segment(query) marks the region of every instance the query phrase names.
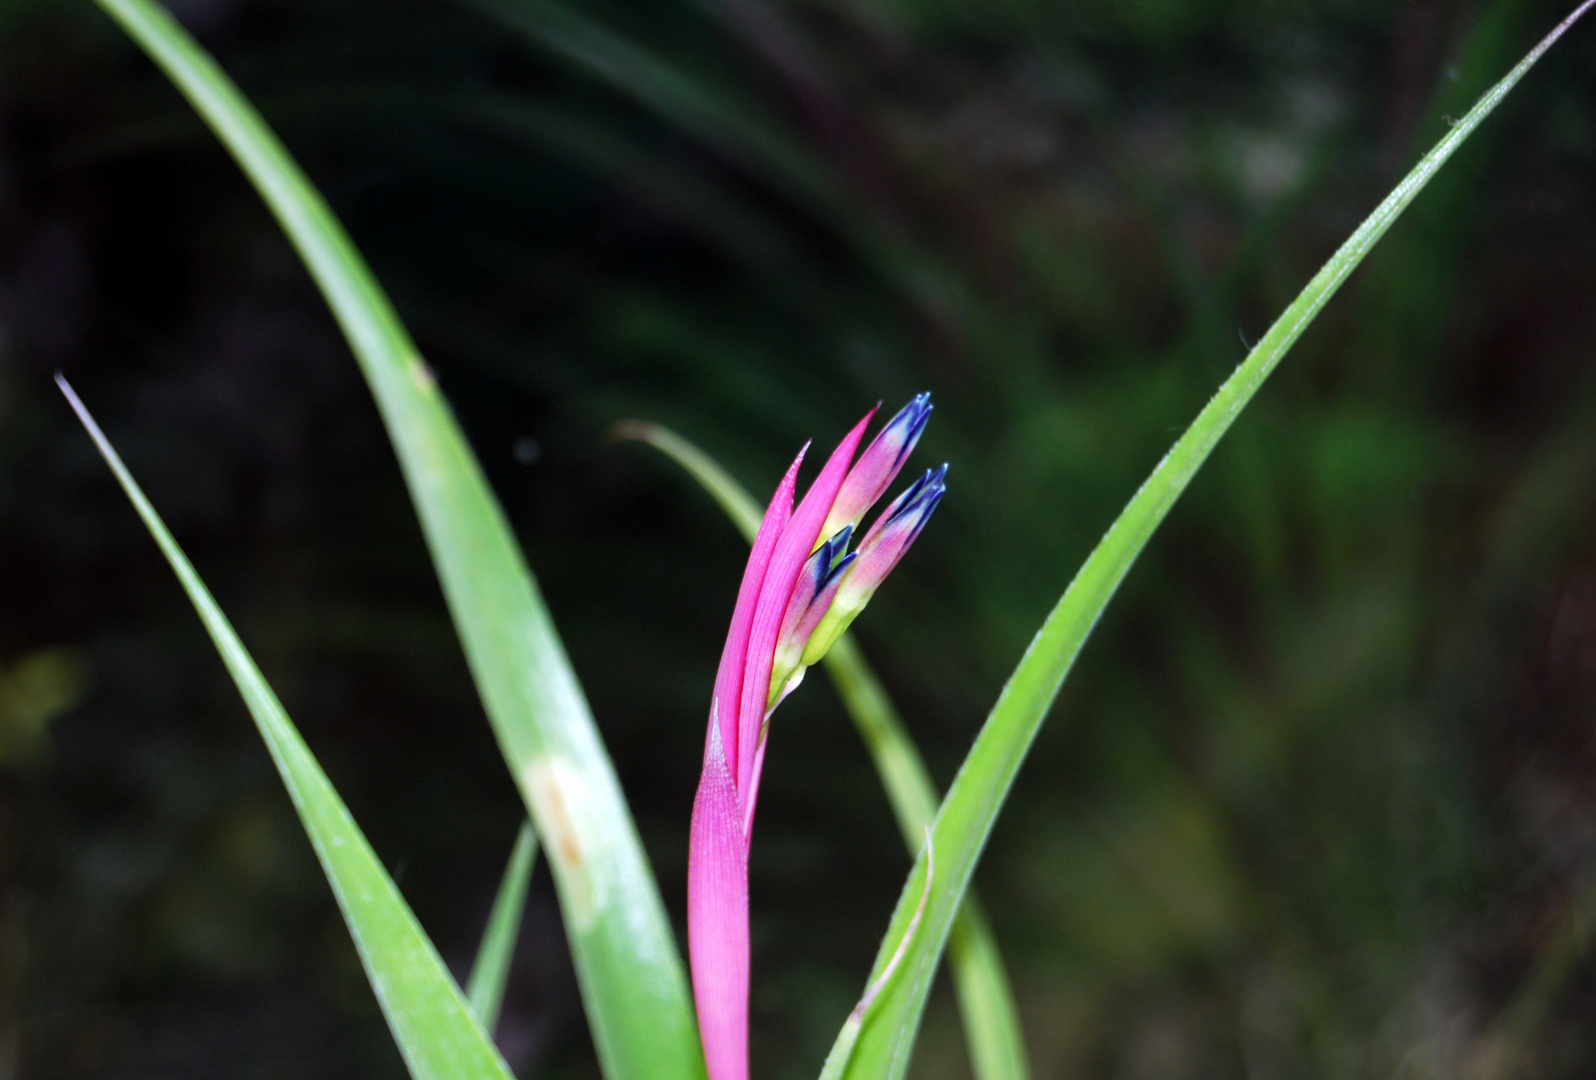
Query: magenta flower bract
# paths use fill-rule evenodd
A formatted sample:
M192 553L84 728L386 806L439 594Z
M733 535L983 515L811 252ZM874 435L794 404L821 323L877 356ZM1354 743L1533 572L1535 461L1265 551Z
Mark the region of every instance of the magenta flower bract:
M926 473L883 513L853 554L845 550L861 519L895 477L924 428L932 407L924 393L896 414L850 469L873 408L838 445L794 511L797 472L808 448L802 449L777 488L757 534L741 584L714 686L702 775L692 814L688 874L688 939L694 993L709 1080L748 1080L749 931L747 861L770 712L842 633L915 538L942 496L946 466Z

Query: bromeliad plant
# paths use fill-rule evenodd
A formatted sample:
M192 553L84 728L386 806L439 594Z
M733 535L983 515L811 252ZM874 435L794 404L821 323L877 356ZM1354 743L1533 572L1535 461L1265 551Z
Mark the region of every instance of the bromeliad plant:
M864 422L848 435L795 510L796 463L779 486L756 538L711 699L704 772L690 830L690 936L697 1024L676 944L612 767L539 592L471 450L404 326L337 219L267 126L219 68L154 0L97 0L162 68L234 155L300 253L345 332L394 444L487 714L549 859L600 1064L609 1080L699 1080L708 1064L712 1080L739 1080L747 1074L747 854L770 711L823 654L866 734L908 840L929 825L860 1002L840 1032L824 1076L897 1080L905 1071L932 980L957 917L965 930L950 955L979 1080L1024 1080L1026 1069L1000 963L968 894L970 876L1019 766L1085 640L1132 564L1217 443L1306 327L1431 178L1547 50L1596 0L1587 0L1461 118L1331 258L1246 357L1136 493L1062 595L1011 676L939 809L916 756L844 630L920 529L942 495L943 472L929 472L893 503L850 555L850 536L902 464L930 410L924 398L909 405L849 470ZM508 1080L509 1071L489 1039L534 845L529 833L518 844L467 994L462 992L199 577L79 400L62 386L186 589L251 711L315 847L406 1064L416 1080ZM645 86L662 74L642 58L555 24L562 40Z
M946 467L927 471L886 508L853 553L846 551L853 531L896 476L930 418L929 394L920 395L891 420L850 470L850 463L874 411L866 415L838 445L794 511L793 499L806 445L784 475L758 529L740 587L711 700L703 772L692 814L688 880L688 935L695 1003L710 1080L745 1080L748 1074L749 927L748 854L771 713L802 679L806 669L823 658L918 535L943 496Z

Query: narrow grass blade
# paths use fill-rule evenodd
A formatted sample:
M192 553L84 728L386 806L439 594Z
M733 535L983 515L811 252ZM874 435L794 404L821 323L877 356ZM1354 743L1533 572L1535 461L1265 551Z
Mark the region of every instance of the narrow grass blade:
M873 1002L890 981L912 941L934 882L934 852L931 845L931 830L927 827L925 853L927 868L925 889L904 937L881 973L868 985L864 994L846 1019L839 1035L822 1066L820 1080L841 1080L851 1059L851 1054Z
M235 157L297 248L349 340L393 441L457 629L494 732L548 851L597 1052L608 1080L694 1080L704 1073L680 957L655 884L608 756L543 600L476 460L424 362L382 290L336 218L269 128L214 62L154 0L98 0L171 79Z
M935 969L976 863L1015 776L1080 649L1141 550L1226 431L1295 341L1416 195L1547 50L1596 0L1586 0L1465 115L1366 219L1279 318L1167 454L1090 555L1036 635L993 708L942 805L933 830L938 866L930 901L897 976L878 999L852 1051L846 1076L850 1080L899 1080L907 1068ZM906 935L925 884L926 862L923 855L908 877L870 978L877 979Z
M525 821L519 831L467 984L467 998L485 1030L491 1034L496 1029L537 853L536 834L530 821Z
M712 496L747 542L752 543L761 521L762 511L743 486L713 459L692 442L661 425L640 421L624 421L611 428L611 435L614 439L639 441L651 446L663 453L683 468ZM921 841L918 837L915 841L916 851Z
M822 661L872 757L911 856L921 851L938 806L936 789L922 759L894 705L850 633L844 633ZM973 890L967 892L954 924L949 959L976 1080L1025 1080L1029 1075L1028 1062L1009 980L994 936ZM616 437L644 441L676 461L715 499L750 543L759 525L760 509L743 487L714 460L688 440L657 424L626 422L614 429ZM847 1061L845 1054L827 1061Z
M412 1077L421 1080L468 1078L472 1080L513 1080L511 1074L393 882L210 593L95 421L66 381L58 376L57 382L185 589L243 698L278 769L344 915L377 998Z
M1023 1080L1031 1073L1013 993L998 945L980 901L973 889L967 889L954 921L949 950L949 964L976 1080ZM897 711L850 633L842 636L822 662L864 740L882 780L909 851L914 854L922 848L926 830L934 822L938 805L936 791L922 758Z

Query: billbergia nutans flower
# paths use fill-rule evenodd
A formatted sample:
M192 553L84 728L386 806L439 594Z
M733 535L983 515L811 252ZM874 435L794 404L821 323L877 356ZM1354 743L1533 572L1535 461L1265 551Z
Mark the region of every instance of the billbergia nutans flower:
M852 552L847 549L864 516L892 482L920 436L932 409L926 393L897 413L853 464L854 455L875 410L858 423L832 454L795 510L793 504L798 470L808 446L801 451L778 486L755 539L736 602L713 693L702 776L692 815L688 883L688 935L694 993L709 1080L746 1080L748 1073L749 928L747 858L771 712L841 635L915 539L943 496L946 466L926 472L886 508Z

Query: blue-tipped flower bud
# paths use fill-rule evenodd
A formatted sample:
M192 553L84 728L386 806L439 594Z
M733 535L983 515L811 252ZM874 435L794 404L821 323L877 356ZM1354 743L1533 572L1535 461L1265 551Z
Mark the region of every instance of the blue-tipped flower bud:
M801 682L803 674L801 661L807 642L831 605L839 587L857 557L857 553L845 553L852 536L852 527L846 525L832 537L820 545L803 566L783 617L774 655L767 712Z
M916 539L945 493L946 464L936 469L928 471L888 506L860 543L856 560L844 575L824 616L808 637L800 661L803 667L818 662L868 603L876 590Z
M849 473L819 534L823 541L845 526L857 527L863 517L885 492L914 448L930 417L933 408L928 391L918 395L891 419L862 454Z

